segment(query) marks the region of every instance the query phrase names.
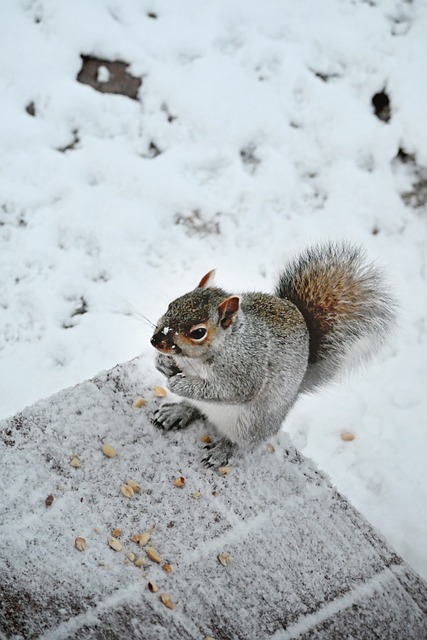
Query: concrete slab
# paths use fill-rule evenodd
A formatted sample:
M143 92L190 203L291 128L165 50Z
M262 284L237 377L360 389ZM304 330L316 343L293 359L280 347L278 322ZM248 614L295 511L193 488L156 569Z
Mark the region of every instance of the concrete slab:
M142 384L141 363L135 360L40 402L0 424L1 469L0 526L0 627L5 638L82 639L192 639L323 639L338 638L407 640L427 638L427 585L332 485L326 476L296 450L285 435L235 459L227 476L202 468L200 435L216 436L202 423L165 435L155 430L149 419L161 400ZM157 564L129 537L147 530L152 534L150 543L162 560ZM131 478L142 487L130 498L123 496L120 487ZM114 551L107 542L118 528L122 550ZM108 459L100 449L104 443L112 444L118 455ZM125 556L128 552L143 557L146 564L139 568ZM73 546L77 536L86 539L86 549L80 552ZM159 595L168 593L174 609L166 608ZM137 396L146 399L141 409L132 406ZM184 487L174 487L174 478L185 477ZM78 456L80 468L70 466L71 456ZM224 566L217 558L222 552L230 562Z

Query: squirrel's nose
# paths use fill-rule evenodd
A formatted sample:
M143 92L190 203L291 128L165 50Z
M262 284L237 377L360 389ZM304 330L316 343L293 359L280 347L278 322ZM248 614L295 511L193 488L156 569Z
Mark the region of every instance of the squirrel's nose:
M153 335L150 341L152 346L156 348L161 348L162 343L165 344L165 335L160 332L158 332Z

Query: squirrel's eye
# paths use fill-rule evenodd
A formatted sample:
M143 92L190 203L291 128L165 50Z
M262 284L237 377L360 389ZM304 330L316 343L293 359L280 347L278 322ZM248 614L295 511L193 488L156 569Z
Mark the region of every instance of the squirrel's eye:
M191 339L195 341L201 341L206 337L207 333L207 331L205 327L197 327L193 329L188 334Z

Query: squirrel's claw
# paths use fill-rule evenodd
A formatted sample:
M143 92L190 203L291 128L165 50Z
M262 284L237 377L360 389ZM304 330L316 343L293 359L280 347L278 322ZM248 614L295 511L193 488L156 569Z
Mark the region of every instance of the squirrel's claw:
M227 438L223 437L216 443L208 444L203 448L209 453L200 460L204 466L209 468L226 466L232 457L237 445Z
M154 413L153 420L154 427L167 431L182 429L201 416L198 410L194 407L183 402L184 403L168 403L164 404Z

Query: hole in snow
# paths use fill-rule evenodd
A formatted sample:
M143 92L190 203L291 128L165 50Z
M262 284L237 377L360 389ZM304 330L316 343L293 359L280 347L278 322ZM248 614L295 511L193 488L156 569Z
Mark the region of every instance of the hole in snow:
M256 148L254 144L248 144L245 148L241 149L240 154L241 159L244 166L246 170L249 174L254 175L261 161L255 154Z
M187 215L179 213L176 215L174 221L176 225L183 226L185 229L188 236L193 236L197 235L201 237L205 237L209 235L219 235L220 233L219 215L217 213L212 219L206 219L200 210L196 209Z
M35 117L36 113L35 103L34 102L30 102L26 107L25 109L28 114L33 117Z
M405 204L413 209L422 210L426 210L427 206L427 167L418 164L416 155L408 152L402 147L400 147L396 156L392 162L392 167L398 181L398 185L400 196Z
M375 115L384 122L389 122L391 118L391 107L390 100L388 96L384 90L373 96L371 100Z
M131 75L127 71L129 64L122 61L110 61L96 58L92 56L82 55L82 67L77 77L77 81L90 86L100 92L124 95L132 99L138 100L138 92L142 83L142 79Z

